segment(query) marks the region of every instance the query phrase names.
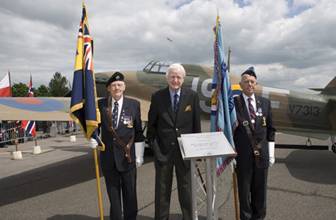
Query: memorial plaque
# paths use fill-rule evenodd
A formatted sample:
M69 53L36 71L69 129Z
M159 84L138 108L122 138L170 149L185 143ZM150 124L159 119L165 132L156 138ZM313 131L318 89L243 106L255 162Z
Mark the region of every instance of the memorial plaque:
M206 132L204 133L182 134L179 140L181 152L184 159L199 158L211 157L224 156L222 155L233 156L237 154L222 132Z

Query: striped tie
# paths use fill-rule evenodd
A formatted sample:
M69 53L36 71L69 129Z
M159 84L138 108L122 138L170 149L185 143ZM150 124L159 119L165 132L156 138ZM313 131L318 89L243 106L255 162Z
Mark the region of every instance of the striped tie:
M179 95L176 93L174 96L174 98L173 109L175 113L178 111L178 101Z
M113 128L116 128L117 127L118 115L118 102L116 102L118 101L114 102L114 107L112 113L112 124Z
M248 107L251 121L254 125L255 122L256 114L252 104L252 98L249 97L248 100Z

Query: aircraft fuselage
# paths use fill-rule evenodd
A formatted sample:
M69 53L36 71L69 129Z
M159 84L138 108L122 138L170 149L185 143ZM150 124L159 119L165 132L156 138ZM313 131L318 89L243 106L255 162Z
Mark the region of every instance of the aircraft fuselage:
M278 131L284 131L294 133L315 133L315 137L320 138L325 138L328 136L336 133L336 124L335 109L333 113L328 97L319 95L302 93L281 89L266 87L258 85L255 93L271 100L273 118L274 124ZM125 73L126 77L126 95L127 95L149 102L152 93L167 86L165 74L154 72L155 73L139 71L137 72L129 72ZM198 93L200 98L200 106L203 113L202 116L203 119L209 120L210 107L211 87L212 80L207 72L206 74L187 74L183 85L190 88ZM239 82L240 76L231 75L231 81L232 89L236 92L240 92ZM105 96L105 84L97 82L97 86L98 94ZM328 135L324 137L323 135Z

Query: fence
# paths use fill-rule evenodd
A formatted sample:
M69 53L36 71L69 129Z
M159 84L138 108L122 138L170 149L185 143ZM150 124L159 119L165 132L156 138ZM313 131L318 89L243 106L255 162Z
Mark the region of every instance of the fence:
M20 144L28 140L33 139L31 135L26 133L21 126L21 121L0 121L0 148L8 144L15 144L16 139ZM51 136L55 136L59 134L63 134L77 132L79 131L79 126L77 126L71 121L58 122L44 121L40 121L36 123L37 138L46 138Z

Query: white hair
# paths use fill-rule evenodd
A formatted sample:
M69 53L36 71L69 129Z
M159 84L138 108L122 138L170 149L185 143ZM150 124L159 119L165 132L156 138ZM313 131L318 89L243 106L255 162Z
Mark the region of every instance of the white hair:
M185 77L186 73L186 72L183 66L179 63L173 63L175 64L171 64L168 68L166 72L166 77L168 77L168 76L171 72L176 71L183 75L183 79Z

